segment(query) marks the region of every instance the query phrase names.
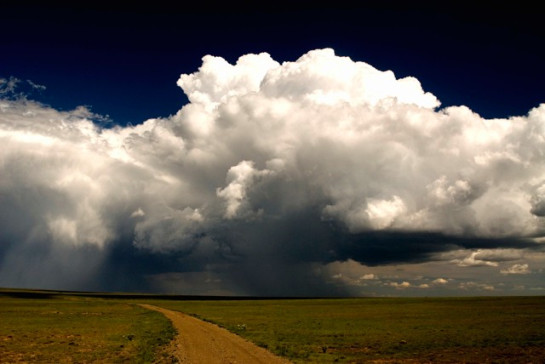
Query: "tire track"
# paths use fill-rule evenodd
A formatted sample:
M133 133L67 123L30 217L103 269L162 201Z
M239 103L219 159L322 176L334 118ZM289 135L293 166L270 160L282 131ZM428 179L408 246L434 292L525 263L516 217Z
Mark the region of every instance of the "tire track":
M144 308L157 311L161 313L171 320L178 333L171 343L168 352L181 363L196 364L201 363L220 364L289 364L288 360L281 358L262 348L216 325L203 321L182 313L147 304L141 304Z

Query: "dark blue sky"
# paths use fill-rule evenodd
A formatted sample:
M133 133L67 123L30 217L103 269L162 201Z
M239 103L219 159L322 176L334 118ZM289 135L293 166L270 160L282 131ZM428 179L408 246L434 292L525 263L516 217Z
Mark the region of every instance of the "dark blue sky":
M163 117L175 113L187 100L176 82L180 74L196 72L205 54L220 56L232 62L245 53L269 52L276 61L293 61L311 49L330 47L339 55L366 62L381 70L393 70L397 77L413 76L420 80L424 89L436 95L444 106L463 104L487 118L523 115L545 100L545 75L542 70L545 54L541 49L545 39L538 17L539 11L519 5L515 6L499 5L487 9L463 6L438 7L423 3L400 5L395 2L334 8L302 2L272 6L267 10L239 4L219 7L206 4L198 6L120 5L36 5L26 1L11 5L0 4L0 30L3 35L1 40L0 77L6 78L11 76L46 86L47 90L33 97L56 108L68 110L80 105L87 105L96 113L109 116L116 124L139 123L150 117Z

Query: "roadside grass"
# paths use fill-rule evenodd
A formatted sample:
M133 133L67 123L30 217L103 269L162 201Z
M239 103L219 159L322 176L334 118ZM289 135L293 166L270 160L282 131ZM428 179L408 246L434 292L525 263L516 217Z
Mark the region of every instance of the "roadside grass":
M479 298L371 298L337 299L192 301L154 301L153 304L187 313L222 326L275 353L298 363L326 363L339 362L362 363L374 362L387 363L403 362L418 363L540 363L545 362L545 297L483 297Z
M57 296L49 298L17 298L0 296L0 362L79 363L101 362L106 363L149 363L156 360L162 346L168 344L175 335L175 331L169 320L159 313L147 310L127 300L118 300L68 296Z

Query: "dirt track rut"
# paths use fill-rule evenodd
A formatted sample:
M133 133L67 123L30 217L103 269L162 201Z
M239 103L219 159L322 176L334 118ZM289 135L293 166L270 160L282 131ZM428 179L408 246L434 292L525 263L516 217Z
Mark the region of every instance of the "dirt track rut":
M197 364L201 363L244 364L286 364L291 362L278 357L266 350L253 344L234 334L213 324L205 322L185 314L155 306L146 304L142 307L160 312L171 320L178 333L170 345L169 354L177 358L180 363L186 363Z

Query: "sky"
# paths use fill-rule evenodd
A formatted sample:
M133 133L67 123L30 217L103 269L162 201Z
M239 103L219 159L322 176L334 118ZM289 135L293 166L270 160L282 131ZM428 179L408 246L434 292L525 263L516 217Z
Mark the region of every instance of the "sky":
M0 6L1 54L0 64L0 287L208 295L269 296L416 296L543 295L545 288L545 106L543 32L534 9L504 5L490 9L462 7L441 8L424 3L338 6L334 8L304 2L263 10L241 5L205 6L74 5L69 7L23 3Z

